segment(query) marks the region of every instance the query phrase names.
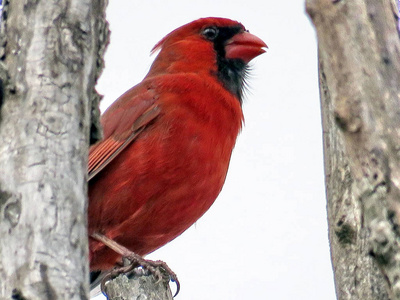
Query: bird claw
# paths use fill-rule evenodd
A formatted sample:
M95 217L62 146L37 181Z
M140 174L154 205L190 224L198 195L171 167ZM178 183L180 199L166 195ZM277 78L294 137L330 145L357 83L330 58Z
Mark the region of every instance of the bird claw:
M177 296L180 290L180 284L177 276L165 262L160 260L155 261L151 260L147 260L140 256L132 252L128 255L123 258L129 260L130 264L120 267L116 268L109 272L103 279L101 283L101 291L105 294L105 286L106 282L116 277L121 274L125 274L133 271L135 268L140 267L144 270L153 275L156 279L157 284L164 280L166 274L169 280L176 283L177 289L173 297Z
M101 290L105 295L105 285L107 281L112 279L116 277L121 274L125 274L133 271L135 268L140 267L145 270L154 275L158 284L163 278L160 268L166 275L168 275L171 281L176 283L177 287L177 291L173 297L177 296L180 290L180 284L176 274L174 273L166 263L160 260L155 261L151 260L146 260L141 256L131 251L125 247L117 243L113 240L102 234L98 233L92 233L91 237L101 242L108 247L118 253L122 256L123 266L112 270L107 274L104 277L101 282Z
M158 277L158 279L157 283L158 283L165 278L165 275L167 275L169 280L170 280L176 284L177 289L173 297L177 296L180 290L180 283L177 277L177 276L167 264L163 261L159 260L155 261L150 260L146 260L142 259L147 263L150 264L152 269L156 272L152 272L148 267L144 267L148 270L156 277ZM143 266L142 263L141 266Z

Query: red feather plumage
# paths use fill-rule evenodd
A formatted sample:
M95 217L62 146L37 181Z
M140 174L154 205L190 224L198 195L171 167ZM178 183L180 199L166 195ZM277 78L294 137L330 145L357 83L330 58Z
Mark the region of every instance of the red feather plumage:
M195 21L179 28L168 35L153 48L160 51L145 79L121 96L103 115L101 120L105 138L90 148L89 165L89 235L95 232L103 234L140 255L148 254L177 237L201 217L213 203L221 190L224 183L233 147L241 128L243 117L240 99L219 76L220 69L217 43L205 35L205 28L217 28L219 33L226 28L235 28L235 34L229 39L221 41L223 45L231 44L235 47L235 36L245 35L248 43L247 48L236 50L245 44L241 41L232 53L245 53L252 58L264 52L262 48L266 46L262 41L244 31L244 27L238 22L220 18L208 18ZM120 258L117 254L96 240L90 238L90 264L92 270L110 269ZM245 66L248 59L244 54L241 65ZM233 57L236 62L241 57Z

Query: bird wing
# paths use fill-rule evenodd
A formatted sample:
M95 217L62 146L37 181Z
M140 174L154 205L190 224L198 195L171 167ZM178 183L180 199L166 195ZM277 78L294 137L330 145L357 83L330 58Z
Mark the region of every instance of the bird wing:
M147 125L153 121L160 113L161 109L155 102L155 98L150 90L133 97L132 96L137 93L137 88L133 88L119 98L116 103L110 111L106 111L101 121L103 126L108 129L104 133L104 139L91 147L89 152L88 173L88 180L90 180L102 170L130 144L137 138Z

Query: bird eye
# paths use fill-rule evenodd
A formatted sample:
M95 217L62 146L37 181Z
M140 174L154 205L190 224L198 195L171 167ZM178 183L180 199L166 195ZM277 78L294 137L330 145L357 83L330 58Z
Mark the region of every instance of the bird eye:
M208 39L209 40L214 40L218 35L218 29L215 27L208 27L204 29L202 33L204 37Z

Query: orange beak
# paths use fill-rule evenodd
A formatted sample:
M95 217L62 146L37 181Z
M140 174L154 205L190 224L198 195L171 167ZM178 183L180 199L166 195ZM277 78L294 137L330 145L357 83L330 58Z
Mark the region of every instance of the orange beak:
M260 38L245 31L241 33L237 34L230 39L225 46L225 53L226 53L225 57L229 59L239 59L243 60L246 64L259 55L266 52L265 48L269 48Z

